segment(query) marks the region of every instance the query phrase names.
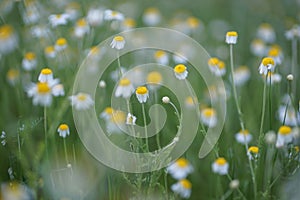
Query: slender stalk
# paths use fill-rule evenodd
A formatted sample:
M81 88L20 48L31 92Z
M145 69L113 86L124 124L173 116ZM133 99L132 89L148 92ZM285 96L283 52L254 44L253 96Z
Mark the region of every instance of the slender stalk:
M272 119L271 121L272 117L272 89L271 78L271 74L269 77L269 85L268 90L269 88L269 95L268 93L269 97L268 96L269 103L269 129L272 130Z
M266 102L266 98L267 94L266 96L267 81L268 75L266 75L266 80L264 84L263 95L263 103L262 108L261 121L259 135L259 149L261 149L263 140L263 132L264 120L265 116Z
M144 123L145 134L146 148L149 152L148 136L148 134L146 120L145 107L143 102L142 105L142 111Z
M120 58L119 51L117 51L117 63L118 61L119 74L120 78L121 78L123 74L122 71L120 62Z
M292 68L291 72L292 70L292 74L294 77L294 78L292 89L292 94L296 96L296 92L297 76L296 78L297 74L297 58L298 60L297 55L298 57L297 52L297 38L294 38L292 41Z
M65 138L63 138L64 148L65 158L67 166L69 163L68 155L67 150L66 142Z
M74 165L76 166L77 161L76 158L76 154L75 147L74 143L72 147L73 149L73 157Z
M158 148L159 151L161 148L160 141L159 132L158 134L158 129L157 124L158 126L158 122L157 119L158 121L158 116L159 114L157 110L155 110L155 125L156 137L156 141ZM158 99L157 100L157 95L156 91L154 91L155 103L157 103Z
M47 157L49 159L48 145L47 136L48 138L47 129L47 109L45 105L44 107L44 127L45 141L45 145Z

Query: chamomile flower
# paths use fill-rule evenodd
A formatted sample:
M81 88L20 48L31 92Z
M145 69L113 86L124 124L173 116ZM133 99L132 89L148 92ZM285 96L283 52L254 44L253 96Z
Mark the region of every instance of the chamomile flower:
M131 97L131 96L135 90L130 80L126 78L123 78L120 80L115 92L115 96L118 97L128 98Z
M34 24L37 23L40 18L40 15L36 6L28 6L23 13L23 15L22 15L24 23L30 25L30 24Z
M85 35L89 33L90 29L90 28L87 22L84 18L77 20L76 25L74 31L74 35L79 38L81 38Z
M175 77L180 80L182 80L186 79L186 78L188 74L187 67L183 64L179 64L175 66L173 70L174 70Z
M66 124L60 124L57 130L59 134L59 136L65 138L69 135L70 135L70 133L69 126Z
M33 26L30 28L30 32L33 37L38 38L44 38L50 34L50 32L49 28L44 25L35 25L37 26Z
M142 17L144 24L146 24L148 26L155 26L159 24L161 20L161 16L160 11L156 8L153 7L146 9L143 15L143 19Z
M100 117L101 118L107 121L108 120L110 120L114 111L115 110L111 107L107 107L104 109L105 110L101 112Z
M186 21L189 28L193 30L199 28L201 23L201 22L198 18L191 16L192 17L188 17Z
M171 186L171 190L175 193L177 194L182 198L188 199L189 198L191 194L191 190L192 186L191 182L186 179L183 179L179 181Z
M137 87L135 94L136 92L136 96L139 102L142 103L146 103L146 102L149 97L149 93L147 87L143 86L139 86L141 87Z
M115 36L112 41L110 45L111 47L116 49L118 50L123 49L125 45L125 41L124 37L120 36Z
M126 124L129 125L136 125L136 118L137 120L136 116L135 116L130 113L128 113L126 119Z
M238 86L244 85L250 78L251 75L250 72L249 68L246 66L240 66L234 70L233 76L235 85Z
M152 90L158 89L159 88L161 83L162 83L162 76L160 72L156 71L154 71L150 72L147 76L147 84L149 85L149 89Z
M218 67L218 63L221 61L217 58L215 57L213 57L208 60L208 64L209 68L212 73L215 73L216 69L220 68Z
M100 8L93 8L89 9L89 10L87 14L87 20L90 25L94 27L94 26L98 26L102 24L103 20L104 11Z
M36 68L37 64L36 54L32 52L27 52L24 57L22 61L22 66L24 70L29 71L30 71Z
M265 56L266 52L267 52L267 48L265 42L263 40L259 39L255 39L251 42L250 47L251 53L255 55L256 56L261 57Z
M62 14L53 14L48 17L48 19L52 27L55 27L61 25L66 25L68 21L69 17L69 15L64 13Z
M111 135L113 133L122 133L122 129L125 129L126 116L124 112L122 111L116 110L118 111L114 111L111 118L107 122L107 130L109 135Z
M58 50L58 52L63 50L66 49L68 44L67 45L67 40L64 38L61 38L57 39L54 47L57 52Z
M279 148L280 148L287 144L292 142L293 141L293 137L292 130L289 126L287 126L283 125L285 126L281 126L278 131L277 136L276 147Z
M300 26L298 25L294 25L291 29L285 32L285 37L289 40L291 40L295 38L300 38Z
M27 91L27 93L29 97L33 97L33 104L35 105L39 105L43 106L48 107L51 105L52 101L52 96L51 85L48 84L50 83L44 82L40 82L36 84L31 85Z
M268 131L265 135L265 141L266 143L271 145L274 144L275 144L276 140L276 133L273 131L272 130Z
M172 177L178 180L180 180L186 178L188 175L189 174L193 172L193 167L189 162L189 161L184 158L180 158L174 162L167 167L167 172L171 174Z
M268 70L269 71L273 72L275 68L275 63L273 59L274 58L269 57L265 57L265 59L264 57L259 67L259 73L262 74L266 75L268 74Z
M258 158L259 150L260 149L256 146L250 146L247 151L247 156L248 156L250 160L254 160Z
M238 142L242 144L247 144L252 140L252 136L249 132L248 130L240 130L239 132L235 134L235 137L237 141Z
M48 83L53 81L54 80L53 75L53 73L51 69L47 68L43 68L40 73L38 79L40 82L48 82Z
M64 96L65 95L64 86L61 84L55 84L52 88L52 94L55 96Z
M19 79L20 73L20 71L16 69L9 69L6 75L7 81L10 83L8 84L15 85Z
M94 102L92 98L89 94L80 92L75 95L70 96L69 99L71 101L71 105L77 110L86 110L90 108L94 105Z
M225 75L226 73L226 69L225 64L224 62L219 60L218 64L217 62L217 67L214 71L213 73L217 76L220 77Z
M265 42L268 43L273 43L275 40L276 39L276 35L274 30L272 26L271 25L267 23L264 23L260 25L257 31L257 37L261 39Z
M11 52L17 47L18 43L18 39L12 26L8 25L3 25L1 26L0 27L0 44L1 42L0 49L0 54L7 54Z
M217 124L217 118L216 111L212 108L204 108L201 112L200 117L203 124L209 127L215 127Z
M186 108L190 108L188 109L192 108L195 108L195 102L192 96L188 96L187 98L186 96L185 103Z
M277 64L280 65L282 63L283 59L283 55L281 47L277 45L272 45L269 50L268 52L268 56L272 58L273 58L274 61L277 66Z
M81 13L80 12L81 5L76 2L72 2L68 3L68 4L65 9L65 13L68 15L70 20L72 21L76 20Z
M224 175L228 174L228 171L229 165L225 158L221 157L220 157L216 159L212 165L212 169L214 173L216 173L220 175Z
M49 58L55 58L56 57L56 53L55 48L54 46L47 46L46 48L45 46L44 52L45 56Z
M235 44L237 43L238 33L234 31L231 31L226 33L226 37L225 42L228 44Z
M280 122L285 122L285 125L290 126L297 126L297 117L294 108L291 106L286 107L286 105L280 105L277 112L277 115ZM300 118L300 114L298 114L299 120Z
M112 20L119 21L123 21L124 19L124 15L121 13L117 11L109 10L110 9L104 11L104 20L109 21L114 21Z
M168 65L169 61L169 60L168 56L166 52L162 50L157 50L159 51L155 51L154 56L154 57L156 61L157 62L163 65Z
M132 29L136 27L136 21L132 18L124 18L126 19L122 22L121 27L121 28L123 31Z

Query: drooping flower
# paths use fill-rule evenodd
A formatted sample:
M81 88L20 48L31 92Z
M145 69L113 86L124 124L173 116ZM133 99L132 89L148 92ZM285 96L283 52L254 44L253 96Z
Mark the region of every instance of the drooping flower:
M240 130L237 134L236 132L235 137L237 141L238 142L242 144L247 144L252 140L252 136L249 132L249 131L245 129L246 130Z
M57 130L59 134L59 136L65 138L69 135L70 135L70 133L69 126L66 124L60 124Z
M146 24L148 26L155 26L159 24L161 20L161 16L160 12L157 8L153 7L151 7L146 9L143 15L143 19L142 17L144 24Z
M203 124L209 127L215 127L217 124L217 116L216 111L212 108L204 108L201 112L200 117Z
M260 25L257 31L257 37L261 39L265 42L268 43L273 43L275 40L276 39L276 35L274 30L272 26L271 25L267 23L264 23Z
M189 198L191 194L191 190L192 186L191 182L186 179L183 179L179 181L171 186L172 191L176 193L181 197L187 199Z
M279 148L280 148L287 144L292 142L293 141L293 137L292 130L289 126L287 126L283 125L285 126L281 126L278 131L277 136L276 147Z
M188 175L189 174L193 172L193 167L186 158L180 158L174 162L167 167L167 172L171 174L172 177L178 180L180 180L186 178Z
M24 57L22 61L22 65L23 69L27 70L25 71L30 71L36 68L37 64L37 61L35 53L31 52L27 52Z
M92 26L97 26L101 25L103 21L104 11L100 8L93 8L89 9L89 10L87 14L87 19L88 23Z
M56 57L56 53L55 48L54 46L47 46L46 48L45 46L44 52L45 56L49 58L55 58Z
M226 175L228 172L229 165L225 159L226 158L220 157L216 159L212 165L212 169L214 173L216 173L220 175Z
M115 110L111 107L106 107L102 113L101 111L100 118L101 118L107 121L110 120L114 111Z
M186 78L188 74L187 68L186 66L182 64L179 64L175 66L174 69L174 73L176 78L180 80L182 80L186 79Z
M234 31L231 31L226 33L226 37L225 42L228 44L235 44L237 43L238 33Z
M162 50L157 50L159 51L155 51L154 56L154 57L156 61L157 62L163 65L168 65L169 61L169 60L168 56L166 52Z
M43 68L40 73L38 79L40 82L47 82L49 83L54 81L53 74L52 70L48 68Z
M149 89L152 90L158 89L159 88L161 83L162 83L162 76L160 72L156 71L154 71L150 72L147 76L147 84L149 85Z
M54 47L57 52L61 51L65 49L66 49L68 44L67 45L67 40L64 38L61 38L57 39L55 44Z
M275 68L275 63L273 59L274 58L268 57L264 57L266 58L263 58L261 63L259 67L259 73L262 74L266 75L268 74L268 70L269 71L273 72Z
M241 66L235 69L233 74L234 82L236 86L241 86L247 82L250 78L251 75L250 72L249 68L246 66Z
M90 28L87 22L84 18L80 19L76 22L76 25L74 31L74 35L79 38L81 38L85 35L89 33L90 29Z
M17 47L18 43L18 38L12 26L8 25L4 25L0 26L0 44L1 42L0 49L0 53L3 54L7 54L11 52Z
M146 103L146 102L149 97L149 93L147 87L143 86L141 86L137 88L136 91L136 96L139 102L142 103Z
M248 148L247 155L248 156L250 160L254 160L258 158L259 150L260 149L256 146L251 146Z
M124 19L124 15L121 13L117 11L111 10L107 9L109 10L105 10L104 13L104 17L103 15L104 20L108 21L112 21L114 20L119 21L123 21Z
M120 80L115 92L115 96L118 97L128 98L131 97L131 96L135 90L130 80L126 78L123 78Z
M110 45L111 47L116 49L119 50L123 49L125 45L125 41L124 37L120 36L115 36L112 41Z
M296 38L300 38L300 26L298 25L294 25L293 27L285 32L285 35L288 40L291 40Z

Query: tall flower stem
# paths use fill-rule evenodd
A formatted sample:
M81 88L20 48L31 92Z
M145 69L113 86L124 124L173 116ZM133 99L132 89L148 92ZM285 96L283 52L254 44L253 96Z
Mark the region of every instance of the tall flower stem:
M230 62L232 87L234 99L238 114L239 118L239 120L242 131L245 131L245 127L244 123L241 109L239 103L236 89L235 85L234 76L234 69L233 52L233 44L231 44L229 45L230 49ZM250 169L253 185L254 198L256 199L257 193L257 187L256 178L252 162L250 158L248 158ZM245 147L246 153L248 150L248 145L249 144L245 143Z
M65 158L67 166L69 163L68 155L67 150L66 142L65 138L63 138L64 148Z
M297 76L296 78L297 74L297 58L298 60L297 55L298 57L297 50L297 38L294 38L292 41L292 70L291 70L293 77L294 75L294 80L292 86L292 94L296 96L296 92Z
M47 130L47 109L45 105L44 107L44 127L45 141L46 155L47 153L46 157L47 155L47 159L49 159L48 145L48 141L47 139L48 135Z
M155 124L156 137L156 141L159 151L161 148L160 141L159 132L158 134L158 129L157 124L158 126L158 122L157 119L158 121L158 116L159 114L157 110L155 110L155 121L156 119ZM158 100L157 97L157 93L155 90L154 93L155 102L156 104Z
M268 99L269 103L269 129L272 130L272 119L271 121L272 117L272 87L271 80L272 82L271 78L271 74L269 77L269 86L268 88L269 92L268 97L269 95Z
M261 121L259 135L259 148L263 147L262 146L263 138L263 134L264 120L265 116L266 104L267 88L267 80L269 72L268 74L267 72L266 79L266 80L264 84L263 95L263 103L262 108Z
M143 102L142 104L142 111L144 123L145 133L146 148L149 152L148 136L148 134L146 120L145 107Z
M123 74L122 71L120 62L120 58L119 51L117 51L117 59L119 71L119 77L121 78Z

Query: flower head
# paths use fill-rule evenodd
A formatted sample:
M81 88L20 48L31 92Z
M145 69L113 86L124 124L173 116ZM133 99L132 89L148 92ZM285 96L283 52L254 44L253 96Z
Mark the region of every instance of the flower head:
M193 167L189 162L189 161L184 158L180 158L174 162L167 167L168 174L169 173L170 173L172 177L178 180L180 180L186 178L188 175L189 174L193 172Z
M110 45L111 47L116 49L118 50L123 49L125 45L125 41L124 37L120 36L115 36L112 41Z
M251 75L250 72L249 68L246 66L241 66L237 68L234 71L233 76L235 85L240 86L246 83L249 79Z
M143 86L139 86L141 87L137 87L136 92L136 96L139 102L142 103L146 103L147 100L149 96L149 93L147 87Z
M238 33L234 31L229 31L231 32L227 32L226 35L226 40L225 40L227 44L236 44L237 43Z
M69 17L69 15L67 14L53 14L49 16L48 19L49 21L53 28L54 27L55 27L59 25L66 25L68 21Z
M250 146L248 149L247 154L250 160L251 159L252 160L257 159L259 151L259 148L256 146Z
M174 71L176 78L180 79L178 80L182 80L186 79L186 78L188 74L188 72L186 66L182 64L179 64L174 67Z
M191 190L192 186L191 182L186 179L183 179L179 181L171 186L172 191L178 194L183 198L187 199L189 198L191 194Z
M6 75L7 80L11 85L15 85L18 80L19 80L20 72L19 70L15 69L9 69Z
M216 159L212 165L212 168L213 172L221 175L226 175L228 172L229 165L225 159L226 158L220 157Z
M148 26L155 26L160 23L161 19L161 15L159 10L158 9L154 7L149 7L151 8L146 9L143 15L143 22Z
M136 116L135 116L130 113L127 114L126 123L128 125L135 125L136 119L137 119Z
M275 40L276 39L276 35L274 30L272 26L271 25L267 23L264 23L260 25L257 31L257 37L261 39L265 42L268 43L273 43Z
M76 22L76 25L74 31L74 35L79 38L82 38L84 35L89 33L90 29L90 28L87 22L84 18L80 19Z
M66 124L60 124L60 126L59 126L57 131L58 131L60 137L66 138L66 136L70 135L70 133L69 126Z
M120 80L115 92L115 96L118 97L129 98L132 94L134 92L134 88L133 85L132 85L130 80L126 78L123 78Z
M119 21L123 21L124 19L124 15L121 13L117 11L111 10L105 10L104 13L104 20L109 21L114 21L112 20Z
M54 80L53 78L53 74L52 70L48 68L43 68L45 69L42 69L39 75L38 80L41 82L48 82L48 83L53 81Z
M169 63L169 59L167 54L166 52L162 50L157 50L159 51L155 51L154 56L155 60L159 63L163 65L167 65Z
M200 117L204 125L208 126L209 127L215 127L217 123L217 118L216 111L212 108L204 108L201 112L201 113Z
M54 46L47 46L46 48L45 46L44 52L45 56L49 58L55 58L56 57L56 53L55 48Z
M235 136L235 137L237 141L238 142L242 144L247 144L252 140L252 136L249 132L248 130L240 130Z
M99 8L92 8L88 11L87 15L87 19L88 23L92 26L97 26L101 25L103 21L104 11Z
M3 54L7 54L11 52L17 47L18 43L18 39L12 26L8 25L4 25L0 26L0 44L1 42L0 49L0 53Z
M282 126L281 126L278 131L277 136L276 147L280 148L281 147L282 147L287 144L292 142L293 138L292 129L288 126L284 126L286 125Z
M266 75L268 74L268 70L269 71L273 72L275 68L275 63L273 58L269 57L265 57L265 59L264 57L259 67L259 73L262 74Z
M36 54L32 52L27 52L24 57L22 61L22 65L23 69L26 69L24 70L29 71L35 68L36 68L37 63Z
M90 95L85 93L80 92L75 95L69 97L70 102L71 100L71 105L77 110L86 110L90 108L90 107L94 105L94 102Z
M147 84L149 84L149 88L150 90L153 89L153 90L159 88L161 83L162 83L162 76L160 72L156 71L154 71L150 72L147 76Z
M64 38L61 38L57 39L54 47L56 51L61 51L67 48L67 40Z

